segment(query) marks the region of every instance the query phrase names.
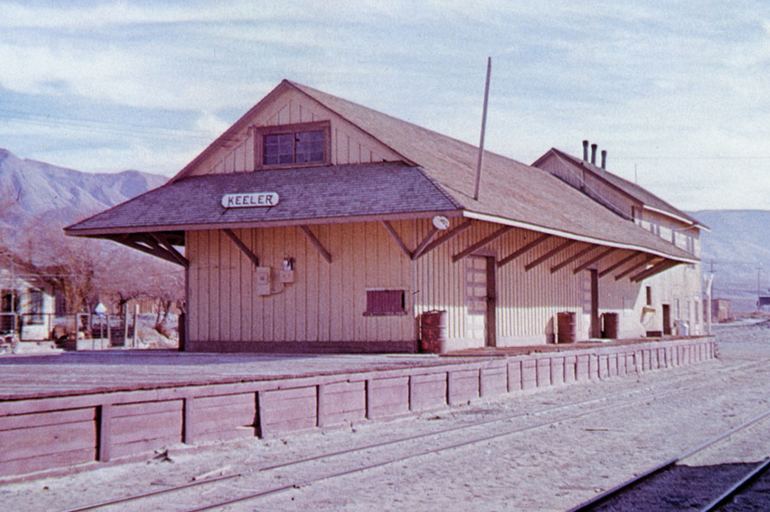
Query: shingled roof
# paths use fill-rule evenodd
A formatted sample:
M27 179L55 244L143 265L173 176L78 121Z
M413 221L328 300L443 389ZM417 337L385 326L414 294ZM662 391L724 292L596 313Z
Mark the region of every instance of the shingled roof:
M597 244L638 250L681 261L696 261L695 257L660 238L614 215L602 206L548 173L486 150L479 200L472 199L478 147L301 84L285 80L225 132L165 186L68 228L68 234L91 235L148 227L171 226L162 222L172 221L187 229L214 227L230 222L243 224L341 216L350 217L393 213L385 203L403 200L405 194L412 197L397 206L399 213L452 210L467 217L501 223ZM187 172L236 132L246 127L251 116L266 99L286 88L297 90L352 123L402 156L404 163L391 165L375 164L336 166L332 168L297 169L187 178ZM231 214L218 206L219 196L229 186L254 186L273 191L278 186L291 187L281 197L282 203L293 194L302 194L305 199L322 196L320 189L310 194L306 179L326 188L323 194L344 190L348 195L337 196L325 206L299 201L291 213L279 213L279 208ZM190 207L170 206L157 206L163 202L175 199ZM197 208L197 201L209 201L214 206ZM391 178L381 175L396 172ZM202 186L207 192L196 192ZM370 202L372 206L359 205Z
M203 228L295 222L306 222L355 217L372 217L385 218L402 214L459 214L458 206L418 168L398 163L375 163L260 171L256 173L239 173L193 176L155 189L67 228L67 233L80 235ZM257 192L260 191L277 192L280 198L278 205L268 208L223 208L219 201L224 194Z
M670 216L676 217L695 225L705 228L708 228L695 218L680 210L643 187L642 187L592 163L583 160L557 148L552 148L531 165L537 166L538 162L551 152L555 153L565 159L577 169L586 170L612 186L628 196L635 199L644 205L652 208Z

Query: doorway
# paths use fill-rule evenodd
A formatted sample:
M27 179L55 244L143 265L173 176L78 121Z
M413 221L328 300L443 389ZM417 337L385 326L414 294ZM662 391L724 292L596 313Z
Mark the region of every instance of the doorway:
M598 270L594 269L589 269L590 277L590 292L591 296L590 301L591 302L590 309L590 338L600 338L602 330L599 313L599 293L598 286L599 282L598 277Z
M662 304L662 317L663 325L662 327L664 335L671 335L672 331L671 320L671 308L669 304Z
M496 271L495 258L491 256L475 256L466 257L466 336L473 341L483 342L484 346L491 347L496 346Z

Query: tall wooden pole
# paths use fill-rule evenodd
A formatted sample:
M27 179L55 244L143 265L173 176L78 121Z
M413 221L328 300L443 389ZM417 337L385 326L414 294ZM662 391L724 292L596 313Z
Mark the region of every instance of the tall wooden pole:
M473 199L478 201L479 195L480 182L483 159L485 134L485 129L487 117L488 99L491 74L491 57L488 57L483 107L481 130L478 156L476 174L474 194Z

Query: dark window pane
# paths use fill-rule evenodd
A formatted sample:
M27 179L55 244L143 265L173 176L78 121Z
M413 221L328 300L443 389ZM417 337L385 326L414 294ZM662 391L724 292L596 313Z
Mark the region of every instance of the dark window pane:
M315 131L297 132L296 137L296 162L324 162L324 130L313 130Z
M43 292L39 290L31 289L29 291L29 307L28 314L29 312L28 323L31 324L38 325L43 324Z
M270 165L292 163L294 162L294 133L286 133L284 134L277 134L265 135L263 139L263 164Z

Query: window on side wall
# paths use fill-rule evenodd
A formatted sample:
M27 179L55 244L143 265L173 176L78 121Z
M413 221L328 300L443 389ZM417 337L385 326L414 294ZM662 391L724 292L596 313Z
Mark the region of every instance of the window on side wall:
M652 291L652 287L650 286L646 286L646 305L648 306L652 306L653 300Z
M41 325L44 323L43 312L43 291L36 289L29 289L29 304L28 315L26 319L27 323L31 325Z
M383 316L402 315L406 314L406 292L402 289L374 289L366 291L366 310L363 316Z
M255 139L257 160L256 168L293 167L320 165L326 165L330 163L330 126L328 121L320 122L305 123L264 127L257 127Z

